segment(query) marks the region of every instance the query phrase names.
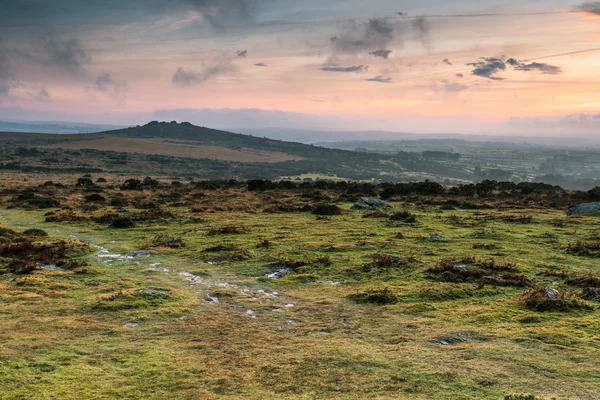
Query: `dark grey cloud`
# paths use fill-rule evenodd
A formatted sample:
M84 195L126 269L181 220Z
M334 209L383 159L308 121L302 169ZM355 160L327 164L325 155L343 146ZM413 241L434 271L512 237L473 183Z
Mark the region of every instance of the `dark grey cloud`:
M458 73L455 75L458 79L461 79L465 76L461 73Z
M5 54L0 53L0 95L5 95L9 94L11 88L13 88L16 84L13 73L12 68L11 62L8 56Z
M385 59L388 59L390 54L393 52L390 50L386 50L381 49L370 52L368 53L373 56L378 57Z
M237 54L238 58L239 57L245 58L247 55L247 50L238 50L236 54Z
M450 60L446 58L447 59L442 60L442 62L448 65L453 65L451 61L450 63Z
M573 8L577 11L594 14L596 15L600 15L600 2L596 1L597 2L586 2L578 5Z
M528 64L524 64L520 63L520 64L514 68L519 71L527 71L525 72L534 71L540 72L543 74L554 75L558 75L562 73L562 69L560 67L544 63L533 62Z
M185 3L189 3L214 27L220 29L224 29L230 24L238 24L244 22L251 22L252 18L252 6L255 2L249 2L245 0L181 0Z
M414 35L425 47L429 47L429 38L430 28L427 20L423 17L415 18L411 23L411 29Z
M84 68L84 64L89 63L91 59L83 48L79 39L75 38L65 39L61 39L54 35L47 36L42 43L45 52L51 64L72 73L78 73L82 72Z
M382 83L391 83L393 80L389 77L377 76L373 78L365 79L368 81Z
M346 67L341 66L338 64L332 63L330 63L325 65L320 68L322 71L335 72L354 72L359 73L368 71L368 66L362 65L357 65Z
M543 74L556 75L563 73L560 67L544 63L533 62L529 63L512 58L484 58L479 61L465 65L476 67L472 70L472 74L481 77L494 80L503 80L504 78L496 76L501 72L505 71L508 67L512 67L515 71L532 72L539 72Z
M502 80L505 78L497 77L496 75L501 72L506 70L506 64L504 60L500 58L493 58L495 57L488 58L484 57L479 61L473 63L469 63L466 65L476 67L472 70L472 74L481 77L493 80Z
M114 82L110 73L104 73L96 78L96 87L98 90L105 91L109 89L110 87L114 85Z
M211 63L203 66L202 70L198 71L193 70L189 70L179 67L172 78L172 83L178 86L187 87L205 82L213 79L219 76L231 74L237 72L237 68L228 57L219 57Z
M186 70L181 67L179 67L175 73L172 78L172 83L179 86L186 87L191 86L191 85L202 81L201 78L200 73L190 70Z
M42 101L44 102L50 100L51 97L49 92L48 92L46 88L42 88L39 92L37 98L38 101Z
M424 44L428 41L428 34L429 30L428 23L425 19L419 19L411 21L390 21L384 18L374 18L364 22L350 21L342 27L336 35L330 38L330 43L334 52L335 53L356 54L364 52L375 52L379 50L389 48L390 45L403 45L406 40L413 39L420 41Z
M263 67L267 67L268 65L264 63L257 63L253 65L256 65L254 66Z

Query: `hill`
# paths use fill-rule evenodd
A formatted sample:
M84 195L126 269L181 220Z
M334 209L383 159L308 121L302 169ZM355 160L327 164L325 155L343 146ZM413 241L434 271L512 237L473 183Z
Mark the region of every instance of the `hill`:
M457 166L421 159L418 154L403 153L393 154L380 154L327 148L299 143L282 141L223 131L181 123L152 122L142 126L96 133L69 135L58 135L23 133L0 133L1 150L0 169L36 172L98 172L176 176L186 176L205 179L276 179L280 177L296 177L304 175L334 176L359 180L382 179L392 181L401 181L423 179L441 180L448 179L469 180L471 173Z
M123 128L120 126L105 124L91 124L75 122L55 121L0 121L0 132L32 132L58 134L67 134L90 133Z

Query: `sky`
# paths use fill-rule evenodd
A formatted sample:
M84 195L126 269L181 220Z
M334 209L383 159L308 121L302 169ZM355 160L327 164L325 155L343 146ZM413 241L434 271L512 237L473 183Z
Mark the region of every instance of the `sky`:
M410 132L497 133L528 135L597 135L600 124L600 5L600 1L510 0L329 0L85 0L0 0L0 118L18 120L65 120L95 123L140 124L152 119L177 120L218 127L277 127L349 130L371 129Z

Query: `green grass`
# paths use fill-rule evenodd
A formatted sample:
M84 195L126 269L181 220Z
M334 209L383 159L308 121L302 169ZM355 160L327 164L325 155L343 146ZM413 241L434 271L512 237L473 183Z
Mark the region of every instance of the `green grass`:
M564 228L556 227L555 220L567 220L563 213L549 210L483 211L486 217L477 227L455 222L447 217L469 218L482 211L453 210L440 212L436 207L407 207L418 218L415 225L391 226L387 219L362 218L363 212L350 210L350 203L340 203L344 215L319 219L310 213L269 214L229 212L201 213L204 223L188 224L176 222L138 223L134 229L108 229L106 225L44 223L43 212L0 209L0 226L16 229L43 228L54 237L74 236L120 254L148 248L154 253L151 257L128 260L88 257L89 273L38 271L26 276L0 275L1 323L0 372L1 398L158 398L187 399L208 398L471 399L501 399L515 393L528 393L545 398L597 399L600 376L598 332L600 328L598 302L582 299L595 309L540 312L526 307L523 295L527 287L482 285L480 281L450 282L436 280L426 271L444 259L474 258L514 264L521 274L528 275L534 288L546 285L579 293L581 289L565 284L565 278L547 275L546 271L561 271L569 275L600 274L599 259L566 253L567 244L588 238L599 231L596 217L571 219ZM246 260L226 260L213 265L205 263L236 250L212 253L203 251L220 244L244 251ZM356 295L386 289L397 300L388 304L354 301ZM408 264L395 263L388 268L365 268L379 254L416 259ZM156 234L184 239L186 247L174 249L151 247ZM282 280L264 277L279 266L299 263ZM209 235L210 230L236 225L248 229L238 234ZM511 223L502 217L535 214L532 223ZM171 208L183 221L196 216L186 208ZM446 241L427 241L429 234L445 235ZM168 292L157 296L139 291L151 288ZM187 281L184 271L197 276L200 282ZM169 271L147 269L156 262ZM208 296L220 298L218 305L206 300ZM267 239L271 246L256 246ZM476 235L483 230L494 234Z

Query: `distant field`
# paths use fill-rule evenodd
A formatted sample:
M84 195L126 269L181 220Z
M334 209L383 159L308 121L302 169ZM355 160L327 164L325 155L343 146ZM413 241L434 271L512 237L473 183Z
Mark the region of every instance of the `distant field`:
M160 155L202 159L210 159L241 162L262 162L273 163L303 159L302 157L275 151L268 151L245 148L237 150L216 146L205 146L174 140L135 138L96 136L92 138L71 136L65 141L44 146L44 148L65 149L70 150L93 149L97 150Z

